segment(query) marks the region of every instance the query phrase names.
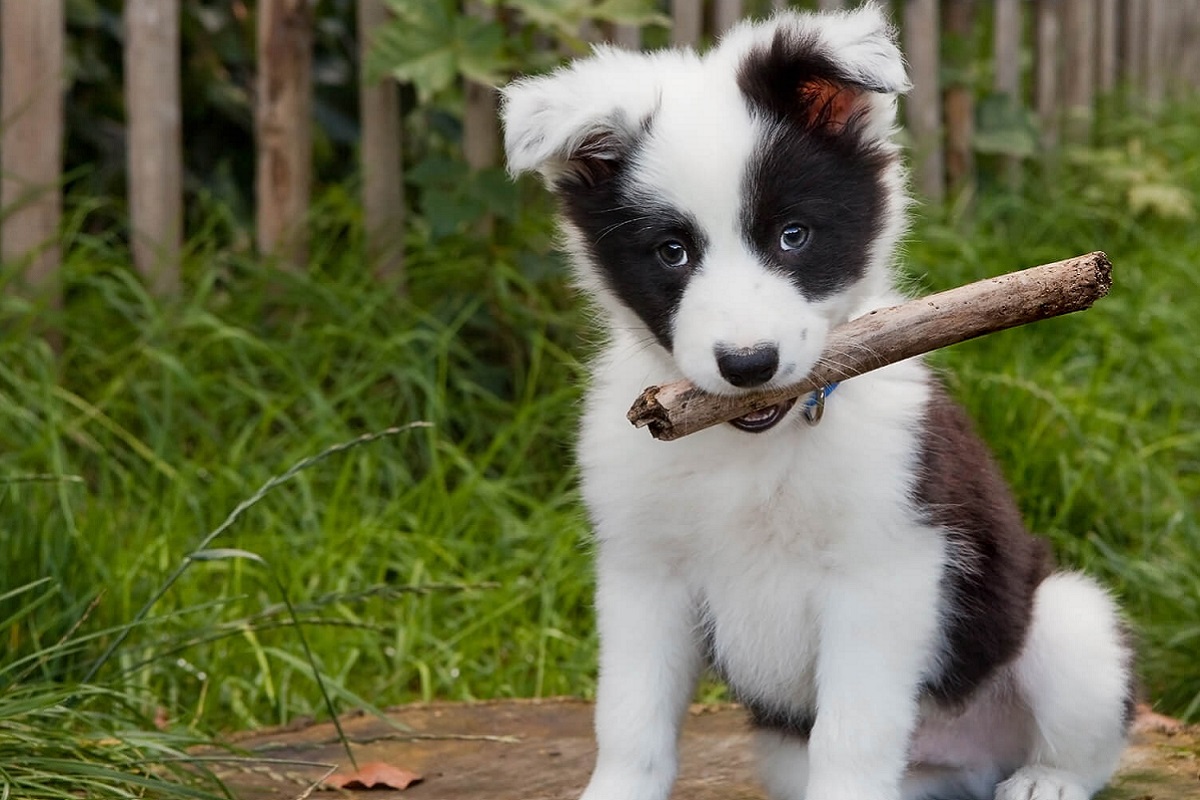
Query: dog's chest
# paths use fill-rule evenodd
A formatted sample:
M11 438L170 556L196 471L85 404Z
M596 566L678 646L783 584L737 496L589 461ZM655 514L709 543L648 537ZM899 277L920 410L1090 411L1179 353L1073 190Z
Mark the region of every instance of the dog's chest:
M767 448L754 455L709 452L713 459L683 458L661 463L654 478L647 474L634 485L655 487L653 499L634 493L607 497L609 503L623 502L627 513L643 515L645 557L673 561L691 588L700 619L699 635L712 665L742 700L795 708L815 705L815 672L819 648L822 605L841 577L888 546L877 541L880 530L900 523L907 508L891 501L885 484L896 479L897 467L874 462L880 473L874 483L853 449L827 450L828 456L810 457L787 448ZM804 434L835 437L833 428ZM877 495L863 485L884 491Z
M815 667L819 644L820 599L826 579L824 568L782 552L760 553L726 554L725 558L697 567L695 576L697 603L700 610L702 644L711 665L741 699L771 701L786 697L788 705L811 706L815 704Z

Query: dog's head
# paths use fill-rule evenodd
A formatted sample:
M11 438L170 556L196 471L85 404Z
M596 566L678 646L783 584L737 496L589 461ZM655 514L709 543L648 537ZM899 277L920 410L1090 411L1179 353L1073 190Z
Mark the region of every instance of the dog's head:
M582 283L608 313L613 327L646 330L672 355L681 373L709 392L726 393L796 382L815 364L829 328L849 318L866 299L889 289L891 253L903 227L905 197L897 147L892 142L896 97L908 87L903 61L885 17L869 4L856 12L832 15L781 14L763 23L738 25L706 56L680 50L641 54L605 48L550 75L514 81L504 92L505 141L511 172L539 171L561 202L566 237Z

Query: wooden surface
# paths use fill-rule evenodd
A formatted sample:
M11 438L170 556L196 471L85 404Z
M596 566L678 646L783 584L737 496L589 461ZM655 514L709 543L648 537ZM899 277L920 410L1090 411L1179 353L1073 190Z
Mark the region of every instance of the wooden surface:
M647 388L634 402L627 416L636 427L648 427L654 438L670 441L896 362L976 337L1087 308L1107 293L1111 285L1111 264L1101 251L975 282L887 308L875 310L830 330L820 358L807 377L786 387L732 396L710 395L686 380Z
M0 157L3 161L0 182L0 206L3 210L0 234L0 256L5 264L20 265L16 288L34 301L56 306L60 303L59 288L60 247L58 237L61 214L62 147L64 123L63 93L64 79L64 0L26 0L22 2L0 2L0 50L2 54L0 90Z
M179 263L181 244L183 208L183 167L180 77L180 0L126 0L124 11L125 37L125 92L128 128L127 146L129 199L134 265L156 295L176 295L180 287Z
M321 792L313 797L367 797L376 800L576 800L585 785L594 760L591 705L573 699L405 706L390 711L386 720L360 714L342 721L359 764L381 761L422 774L425 781L402 792L376 789L368 794ZM330 723L297 729L268 731L242 737L236 744L250 751L247 760L217 770L239 800L293 800L302 796L333 766L344 772L350 765ZM734 706L694 707L683 727L681 772L672 800L766 800L754 776L752 736L743 712ZM1200 796L1200 737L1195 729L1166 733L1158 729L1138 733L1124 757L1120 774L1098 800L1194 800Z

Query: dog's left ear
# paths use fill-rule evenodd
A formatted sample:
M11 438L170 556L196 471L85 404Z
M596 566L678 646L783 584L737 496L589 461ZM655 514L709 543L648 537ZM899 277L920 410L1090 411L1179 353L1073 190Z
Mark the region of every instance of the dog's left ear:
M896 44L894 31L877 5L867 4L856 11L832 16L781 14L763 26L734 33L727 45L744 49L739 74L739 86L753 105L779 118L788 119L809 130L838 134L851 128L874 141L890 137L896 119L896 97L910 88L901 52Z

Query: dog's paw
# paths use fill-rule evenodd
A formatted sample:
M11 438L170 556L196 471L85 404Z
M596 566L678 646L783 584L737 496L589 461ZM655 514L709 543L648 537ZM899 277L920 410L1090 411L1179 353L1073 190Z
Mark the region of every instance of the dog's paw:
M629 774L595 773L579 800L667 800L673 784L672 775L650 774Z
M1077 777L1068 772L1042 766L1028 766L1019 770L1011 777L997 786L994 800L1088 800L1089 795Z

